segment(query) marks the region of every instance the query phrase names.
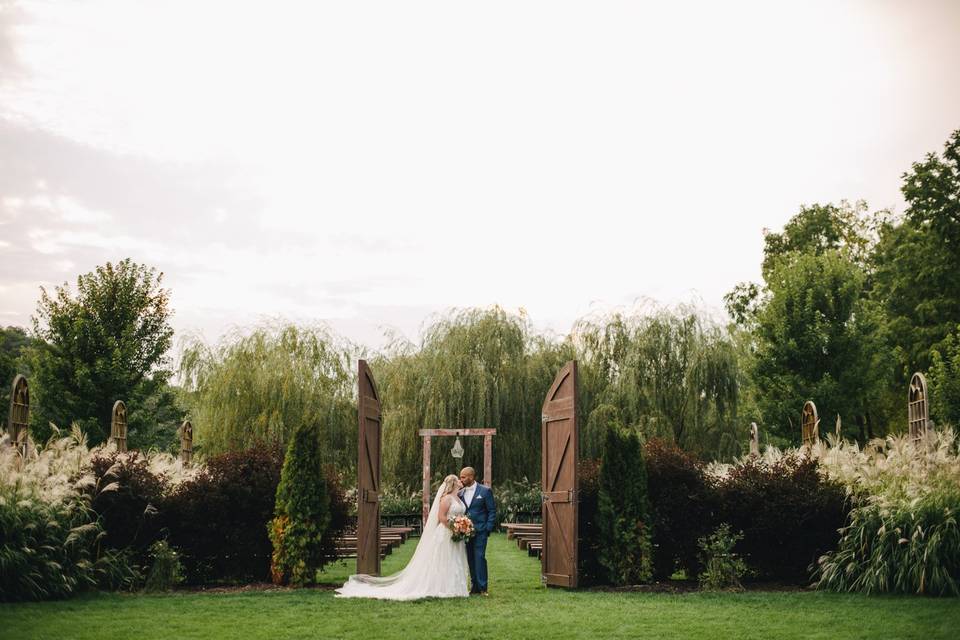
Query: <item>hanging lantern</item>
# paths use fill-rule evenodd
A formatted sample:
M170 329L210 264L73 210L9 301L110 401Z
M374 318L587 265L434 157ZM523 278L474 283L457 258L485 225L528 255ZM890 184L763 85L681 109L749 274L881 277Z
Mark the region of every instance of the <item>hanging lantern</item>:
M461 444L459 437L458 436L451 451L452 456L457 459L461 459L464 454L464 450Z

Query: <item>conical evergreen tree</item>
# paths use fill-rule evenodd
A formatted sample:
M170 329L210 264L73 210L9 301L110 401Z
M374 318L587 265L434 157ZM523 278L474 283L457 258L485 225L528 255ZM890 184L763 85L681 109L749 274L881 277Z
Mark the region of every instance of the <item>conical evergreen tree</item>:
M599 561L606 571L608 581L615 586L648 582L652 574L652 550L650 530L650 510L647 489L647 475L640 440L636 432L626 430L617 422L611 422L607 430L603 457L600 470L597 518Z
M278 487L274 518L269 527L270 540L273 544L272 575L274 583L303 586L314 582L318 571L330 560L324 553L323 537L330 523L330 499L322 465L318 427L304 425L296 430L287 450Z

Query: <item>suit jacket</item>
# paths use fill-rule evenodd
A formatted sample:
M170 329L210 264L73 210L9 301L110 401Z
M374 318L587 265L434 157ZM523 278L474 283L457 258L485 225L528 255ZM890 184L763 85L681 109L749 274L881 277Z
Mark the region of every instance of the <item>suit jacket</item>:
M472 500L466 511L466 515L470 518L478 535L491 533L495 529L496 515L496 506L492 490L484 485L478 483ZM462 502L464 492L461 490L458 494Z

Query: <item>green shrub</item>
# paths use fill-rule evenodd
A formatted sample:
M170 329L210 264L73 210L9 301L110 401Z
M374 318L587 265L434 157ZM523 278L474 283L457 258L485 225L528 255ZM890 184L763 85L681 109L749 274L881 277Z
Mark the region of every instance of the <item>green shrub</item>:
M706 477L703 463L693 454L683 451L673 441L656 438L646 442L644 448L648 480L649 497L652 509L652 532L654 575L659 580L667 579L679 568L689 576L694 577L699 573L698 540L712 529L716 498L711 484Z
M734 530L742 532L743 538L736 548L752 571L761 578L806 584L809 579L809 568L821 554L835 548L848 511L844 487L838 482L825 477L819 468L817 461L793 451L774 460L747 458L731 468L726 476L717 480L715 508L716 521L729 523Z
M598 560L605 570L606 581L614 585L636 584L649 581L652 575L652 552L646 470L639 438L635 432L624 430L618 423L611 423L608 429L599 477L597 520L598 542Z
M946 337L941 348L931 352L930 385L931 399L931 417L939 423L947 423L960 426L960 325L955 331Z
M579 490L578 519L578 563L579 583L584 586L603 584L606 580L606 571L599 561L599 533L597 520L598 510L600 467L600 459L581 459L578 464Z
M391 485L383 485L380 502L382 516L420 514L422 509L422 490L415 491L405 484L398 483ZM353 515L356 515L355 499L353 503ZM355 495L355 489L350 492Z
M256 446L249 449L221 454L208 459L205 466L194 479L184 483L167 496L160 507L162 519L169 543L179 550L187 584L197 584L249 580L264 581L270 579L271 543L266 531L266 525L274 515L277 488L283 463L283 452L276 446Z
M272 579L275 583L302 586L315 582L317 572L332 559L325 548L324 540L331 518L329 497L320 454L319 430L312 426L301 426L296 430L287 450L276 495L275 516L268 528L273 548L271 568Z
M183 580L182 566L177 553L166 541L156 541L149 547L150 565L145 584L145 591L166 591L172 589Z
M98 487L104 487L115 483L115 491L94 491L92 505L105 531L101 544L105 549L128 550L136 563L142 566L147 564L149 547L160 537L160 522L157 509L164 494L169 488L167 480L162 473L154 473L150 468L149 461L145 455L138 451L118 452L112 448L99 451L92 456L90 464Z
M744 562L733 550L737 543L743 539L742 534L732 534L729 525L724 523L711 534L700 538L698 544L701 552L699 558L703 568L699 577L701 587L705 590L742 590L741 578L746 574L747 568Z
M540 482L531 481L524 477L519 480L507 480L501 483L496 487L497 517L499 522L517 522L523 516L529 518L532 513L535 520L540 521L542 506L542 495Z

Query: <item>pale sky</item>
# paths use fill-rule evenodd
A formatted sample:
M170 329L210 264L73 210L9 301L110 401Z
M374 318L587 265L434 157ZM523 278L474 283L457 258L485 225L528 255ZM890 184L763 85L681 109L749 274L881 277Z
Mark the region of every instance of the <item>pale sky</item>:
M719 312L723 295L738 281L759 279L763 227L778 228L805 203L866 199L872 208L903 209L900 175L927 152L940 150L952 130L960 127L960 0L829 2L374 2L0 2L0 324L28 325L41 286L70 281L101 263L129 256L165 271L179 333L200 332L209 339L264 317L327 323L348 338L377 347L387 327L415 340L428 314L452 307L499 305L526 309L536 326L563 334L582 315L651 298L665 304L695 300Z

